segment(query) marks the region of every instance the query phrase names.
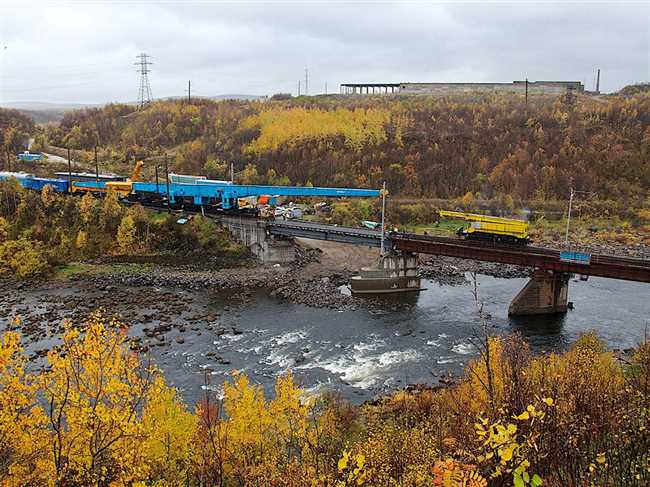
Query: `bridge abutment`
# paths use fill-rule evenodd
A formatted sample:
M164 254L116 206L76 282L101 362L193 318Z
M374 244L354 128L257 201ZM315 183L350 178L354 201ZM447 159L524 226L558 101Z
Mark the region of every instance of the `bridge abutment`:
M565 273L557 273L549 271L535 270L529 281L519 293L515 297L512 301L507 312L511 316L521 316L545 314L565 313L567 310L568 287L569 275Z

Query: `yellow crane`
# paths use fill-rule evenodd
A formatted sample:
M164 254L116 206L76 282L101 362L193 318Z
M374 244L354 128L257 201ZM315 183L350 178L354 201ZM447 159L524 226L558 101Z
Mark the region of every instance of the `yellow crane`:
M137 161L135 165L132 173L130 178L125 181L115 181L106 183L106 191L109 193L116 193L120 196L127 197L132 191L132 183L140 180L142 168L144 164L143 161Z
M458 230L457 234L466 238L519 243L529 243L528 223L520 220L497 217L493 216L459 212L455 211L440 210L439 214L441 218L445 218L462 220L468 222L468 225L464 225Z

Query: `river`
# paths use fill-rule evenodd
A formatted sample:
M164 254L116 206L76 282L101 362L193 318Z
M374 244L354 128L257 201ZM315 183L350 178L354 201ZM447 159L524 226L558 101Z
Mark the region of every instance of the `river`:
M413 383L437 384L440 377L449 373L458 375L477 351L472 342L480 333L471 285L440 285L432 281L422 281L426 290L413 295L387 298L384 311L343 311L313 308L272 298L262 289L244 296L178 289L150 288L121 290L117 298L114 291L100 290L93 294L73 282L33 290L26 288L5 293L0 303L5 309L4 317L0 317L0 329L4 329L12 315L31 313L47 313L47 309L57 309L72 296L84 295L90 309L110 303L109 312L131 312L129 335L145 336L145 327L152 328L163 315L170 315L173 326L164 336L164 342L149 340L152 357L189 403L198 401L206 389L219 394L234 369L247 373L253 382L261 384L271 394L276 375L291 368L298 383L309 391L331 390L354 402L361 402ZM576 307L565 315L512 319L507 316L508 303L525 284L526 279L501 279L478 275L479 297L489 315L489 329L494 334L521 333L536 352L565 350L584 330L595 330L612 350L634 347L642 340L650 321L650 288L647 284L596 278L570 281L569 298ZM48 348L59 341L54 326L55 315L50 314L43 332L26 337L27 352ZM410 305L395 310L394 303L410 299ZM123 307L124 297L132 297L129 306ZM176 298L182 305L170 303Z
M477 351L472 342L480 333L471 285L450 286L424 280L426 290L411 297L413 305L405 310L380 312L323 310L275 300L260 291L245 305L220 317L226 329L233 325L241 334L186 336L183 345L164 350L157 358L170 380L180 387L190 402L198 400L206 375L211 383L207 387L217 391L233 369L246 372L255 382L262 383L270 393L275 375L291 368L298 383L311 391L326 389L340 393L345 398L359 402L413 383L436 383L440 376L449 373L458 374ZM576 307L565 315L515 319L507 317L507 308L511 299L525 283L526 279L500 279L478 275L479 297L490 317L488 323L493 334L520 332L536 352L565 350L583 331L594 330L614 349L624 349L639 344L650 321L650 287L646 284L595 278L570 283L570 299ZM231 363L221 365L205 354L211 352Z

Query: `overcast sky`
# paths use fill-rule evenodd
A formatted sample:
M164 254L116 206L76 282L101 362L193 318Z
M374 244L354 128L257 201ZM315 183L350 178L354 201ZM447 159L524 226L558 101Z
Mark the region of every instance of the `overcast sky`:
M336 91L343 82L459 81L565 80L580 80L593 89L596 68L601 67L601 91L614 91L631 82L650 81L650 1L624 2L405 2L220 2L216 1L174 2L124 1L40 2L0 0L0 101L36 101L97 103L138 100L139 76L133 63L140 51L152 56L150 80L154 97L185 95L188 79L196 95L295 93L305 67L309 69L309 94Z

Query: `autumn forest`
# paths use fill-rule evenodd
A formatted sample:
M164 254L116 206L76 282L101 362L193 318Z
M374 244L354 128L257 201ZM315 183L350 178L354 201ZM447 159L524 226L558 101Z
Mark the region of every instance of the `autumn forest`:
M252 102L233 101L213 102L207 100L155 102L139 113L133 106L119 105L69 112L60 124L47 130L46 139L51 145L89 151L98 145L105 155L116 161L165 153L173 154L173 171L225 178L232 162L243 181L340 186L378 187L385 179L393 195L452 199L470 192L486 199L508 194L516 200L565 200L570 188L596 192L601 200L641 201L646 198L650 184L650 92L598 98L571 95L531 97L528 104L519 96L494 96L451 98L409 97L304 97L286 101Z

